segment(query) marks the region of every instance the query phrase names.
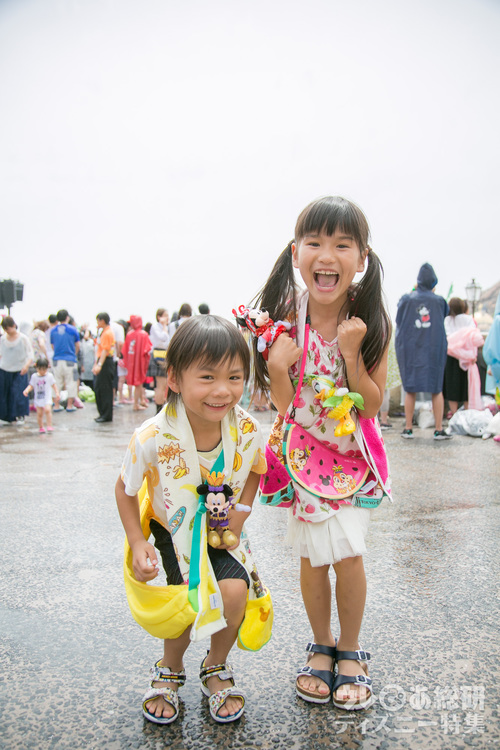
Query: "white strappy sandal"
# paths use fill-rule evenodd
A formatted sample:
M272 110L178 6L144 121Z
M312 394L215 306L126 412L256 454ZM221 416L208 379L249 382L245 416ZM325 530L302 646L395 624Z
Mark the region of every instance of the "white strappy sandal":
M175 721L179 714L179 702L178 693L170 687L154 687L154 682L167 683L175 683L181 686L185 684L186 676L184 669L177 672L171 671L169 667L160 666L160 659L150 671L151 680L150 684L150 688L143 697L142 705L143 715L148 721L158 724L169 724ZM150 701L158 696L162 696L164 700L174 708L174 713L172 717L156 716L148 711L146 704Z
M201 689L204 695L209 698L209 709L211 717L218 723L228 723L236 720L240 718L244 712L245 697L242 691L235 687L234 682L232 669L228 663L220 664L206 667L205 660L201 663L200 671ZM218 715L219 710L226 700L230 696L242 699L242 706L236 713L223 717ZM231 687L223 689L212 694L206 684L207 680L215 675L221 680L229 680L233 683Z

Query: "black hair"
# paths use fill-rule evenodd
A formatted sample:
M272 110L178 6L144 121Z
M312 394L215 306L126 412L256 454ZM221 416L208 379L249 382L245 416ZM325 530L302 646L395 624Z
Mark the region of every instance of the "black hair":
M339 230L353 237L362 256L367 252L367 268L360 281L352 285L344 305L339 314L360 317L367 326L367 332L361 345L361 356L368 372L376 366L387 346L391 335L391 325L382 290L383 268L378 257L369 245L370 235L367 219L357 205L339 196L328 196L314 201L307 206L298 217L295 229L295 238L288 244L279 257L265 285L252 302L250 306L267 309L274 320L290 318L295 321L297 314L297 292L292 255L292 245L298 246L305 235L325 232L329 237ZM269 391L267 364L263 357L257 354L255 338L253 342L255 351L254 362L256 387Z
M35 365L36 369L48 369L49 365L49 363L47 359L43 357L41 357L36 360Z
M64 323L69 316L69 314L67 310L66 309L62 309L58 311L57 315L57 319L60 323Z
M236 327L226 319L212 315L204 315L190 318L179 326L169 344L166 359L166 365L167 373L171 367L177 378L182 379L182 373L194 363L198 362L203 366L212 366L236 359L240 359L243 367L245 382L250 376L250 353L244 337ZM180 395L169 389L167 397L168 403L174 403Z
M96 320L103 320L107 326L110 324L110 317L108 313L106 312L101 312L96 315Z
M192 315L192 310L191 306L187 303L183 303L180 308L178 313L179 317L191 317Z

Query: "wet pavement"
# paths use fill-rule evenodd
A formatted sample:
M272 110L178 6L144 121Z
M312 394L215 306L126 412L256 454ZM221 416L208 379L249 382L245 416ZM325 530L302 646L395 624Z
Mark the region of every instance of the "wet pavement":
M393 474L394 505L384 504L374 513L365 561L369 591L360 643L372 653L371 672L378 701L369 710L349 714L333 707L308 705L294 695L294 672L305 663L304 649L310 635L298 584L298 563L284 546L286 511L258 506L248 522L252 545L262 578L273 593L275 621L272 641L257 655L234 648L231 659L238 684L247 692L246 714L235 724L217 725L211 719L197 679L205 644L192 644L185 658L188 681L181 691L181 715L175 724L161 728L142 719L141 698L148 684L148 669L162 654L162 645L136 625L128 611L122 580L123 533L114 502L114 486L132 429L154 411L136 413L128 405L116 410L113 424L95 424L96 408L90 404L78 412L54 414L54 435L39 435L34 415L22 427L0 426L0 748L15 748L133 748L187 750L207 747L276 749L374 748L498 748L500 744L498 713L498 502L500 482L500 446L492 441L458 436L451 441L433 442L431 430L416 430L414 441L401 440L402 419L385 435ZM261 422L270 426L271 414L260 414Z

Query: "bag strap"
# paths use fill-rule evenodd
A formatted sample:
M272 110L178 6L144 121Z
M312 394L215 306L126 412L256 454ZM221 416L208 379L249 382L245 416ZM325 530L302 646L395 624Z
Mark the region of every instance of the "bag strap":
M310 316L307 315L305 324L303 348L303 353L301 359L301 367L297 387L294 398L290 415L292 420L295 418L295 412L298 405L299 399L304 377L308 346L310 323Z

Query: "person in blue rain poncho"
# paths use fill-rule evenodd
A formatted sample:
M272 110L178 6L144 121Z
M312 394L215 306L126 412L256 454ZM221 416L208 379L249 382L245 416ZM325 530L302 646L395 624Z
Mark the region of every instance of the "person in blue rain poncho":
M396 335L395 344L398 363L405 393L405 414L406 424L401 436L405 438L413 438L412 425L417 392L428 392L432 393L432 405L435 423L434 439L441 440L449 438L442 428L444 401L442 392L444 371L447 354L447 339L443 320L448 314L448 304L444 298L433 293L438 281L433 268L428 262L421 266L417 280L417 286L412 292L401 297L398 304L396 320Z

